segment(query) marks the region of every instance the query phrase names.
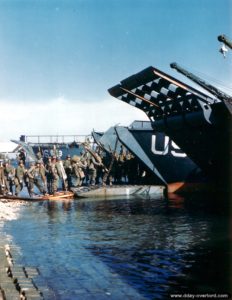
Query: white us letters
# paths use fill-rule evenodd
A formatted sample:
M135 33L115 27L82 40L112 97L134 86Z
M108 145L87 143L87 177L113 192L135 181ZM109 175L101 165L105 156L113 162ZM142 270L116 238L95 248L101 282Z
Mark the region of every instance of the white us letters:
M157 149L157 142L156 135L152 135L151 147L151 151L155 154L158 155L165 155L170 154L176 157L186 157L186 154L182 152L180 148L172 141L169 140L171 139L167 136L166 135L163 141L163 146L161 149Z

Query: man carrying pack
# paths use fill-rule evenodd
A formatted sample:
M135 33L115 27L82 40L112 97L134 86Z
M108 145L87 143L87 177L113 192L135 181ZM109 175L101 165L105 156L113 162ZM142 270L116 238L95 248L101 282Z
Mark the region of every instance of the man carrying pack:
M4 164L4 173L6 182L7 194L9 195L13 195L13 187L15 183L15 168L11 165L9 161L6 160Z
M4 172L3 160L0 160L0 193L1 195L5 195L6 191L6 183L5 179Z
M24 179L27 172L24 166L24 164L22 160L20 160L19 163L18 167L16 168L15 177L15 183L16 189L15 194L17 197L22 190L24 185Z
M57 157L53 156L51 162L50 171L51 169L52 181L52 193L55 194L57 193L59 184L59 177L58 172L56 166L56 158Z
M91 185L95 185L97 174L97 167L98 167L102 166L102 162L100 157L95 153L96 158L92 155L89 160L88 167L89 183Z
M50 195L53 194L53 175L52 162L52 158L50 157L49 156L46 164L45 167L46 180L47 186L47 190Z
M46 194L46 190L44 185L43 184L44 180L44 176L43 171L41 167L40 162L35 163L37 164L31 163L31 166L27 173L29 178L29 193L30 197L33 197L34 193L34 185L36 185L36 186L40 192L41 193L45 195Z
M67 176L67 184L68 190L70 190L72 186L72 172L71 157L72 156L68 155L67 156L63 163L64 169Z
M83 169L87 167L87 163L86 162L82 162L79 156L75 155L72 158L72 167L73 185L74 187L78 187L82 185L82 182L85 176Z

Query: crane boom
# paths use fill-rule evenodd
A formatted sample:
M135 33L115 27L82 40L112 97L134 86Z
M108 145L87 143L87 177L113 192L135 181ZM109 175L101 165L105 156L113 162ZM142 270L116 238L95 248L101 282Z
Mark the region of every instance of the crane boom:
M184 75L202 87L209 92L217 97L218 99L223 100L232 101L232 97L227 94L223 92L217 88L206 82L197 76L189 72L183 68L181 67L176 63L172 63L171 62L170 67L175 69L180 73Z

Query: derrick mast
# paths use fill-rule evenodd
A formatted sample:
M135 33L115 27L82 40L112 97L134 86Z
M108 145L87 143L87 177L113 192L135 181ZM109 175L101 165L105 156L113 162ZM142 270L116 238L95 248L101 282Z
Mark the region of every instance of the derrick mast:
M229 95L223 92L219 89L212 85L206 82L202 79L181 67L176 63L172 63L171 62L170 67L175 69L180 73L199 85L222 101L226 100L227 101L232 102L232 97Z

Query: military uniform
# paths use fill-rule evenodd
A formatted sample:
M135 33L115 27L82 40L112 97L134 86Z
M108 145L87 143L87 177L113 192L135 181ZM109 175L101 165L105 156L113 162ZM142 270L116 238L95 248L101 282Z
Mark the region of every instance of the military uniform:
M4 174L4 170L3 161L0 161L0 194L3 194L1 195L5 194L6 190L6 182Z
M101 156L97 154L96 153L96 158L98 158L98 163L101 164L97 166L96 169L96 184L98 184L102 181L103 182L104 173L105 171L104 166L102 162L103 161L103 157L101 154Z
M68 155L63 163L64 169L67 176L67 186L69 190L70 190L70 189L72 185L72 168L71 159L70 155Z
M46 190L44 184L43 185L44 180L44 176L43 172L39 163L38 162L35 166L33 163L27 173L28 174L29 182L29 188L28 186L29 191L29 195L32 196L33 196L34 192L34 184L38 188L41 193L45 194L46 192Z
M110 165L109 168L109 175L108 173L109 179L109 185L112 185L115 180L116 175L114 174L116 174L117 164L118 155L115 153L111 154L114 156L111 159ZM105 180L103 180L104 182L105 184Z
M51 164L50 168L51 166L52 181L52 192L53 194L57 192L59 184L59 177L58 172L56 166L56 160L57 159L53 158Z
M111 153L111 155L108 153L104 153L106 154L102 157L102 161L103 165L108 167L108 169L104 169L104 174L102 178L102 184L105 185L106 185L107 181L109 182L110 180L110 176L113 165L113 157ZM112 175L111 178L112 179ZM111 181L112 184L112 180Z
M87 167L87 164L85 162L81 162L80 158L76 156L72 158L72 168L73 182L73 186L76 187L81 186L82 184L82 182L85 176L83 169Z
M120 153L118 157L117 156L117 161L115 173L115 181L120 184L122 182L122 178L124 175L124 164L125 158L123 153Z
M25 165L26 159L25 151L22 149L19 154L19 160L23 162L24 166Z
M127 159L127 166L128 182L131 184L138 184L139 176L139 165L137 159L132 155L130 155L130 159Z
M44 190L48 191L47 190L47 185L46 174L46 170L43 162L41 162L40 165L40 171L43 187L44 185Z
M15 195L17 196L23 188L23 184L25 175L26 174L26 170L22 161L20 161L19 165L16 169L15 176L15 181L16 191Z
M6 161L4 168L4 172L6 183L7 190L8 194L12 194L13 196L13 187L15 183L15 168L7 162Z
M47 190L49 194L53 194L53 174L52 165L51 158L48 158L48 161L46 165L45 166L46 181L47 185Z
M91 185L95 185L96 178L97 174L97 167L102 165L102 163L99 157L99 161L98 161L92 156L91 158L90 156L88 167L89 182Z

